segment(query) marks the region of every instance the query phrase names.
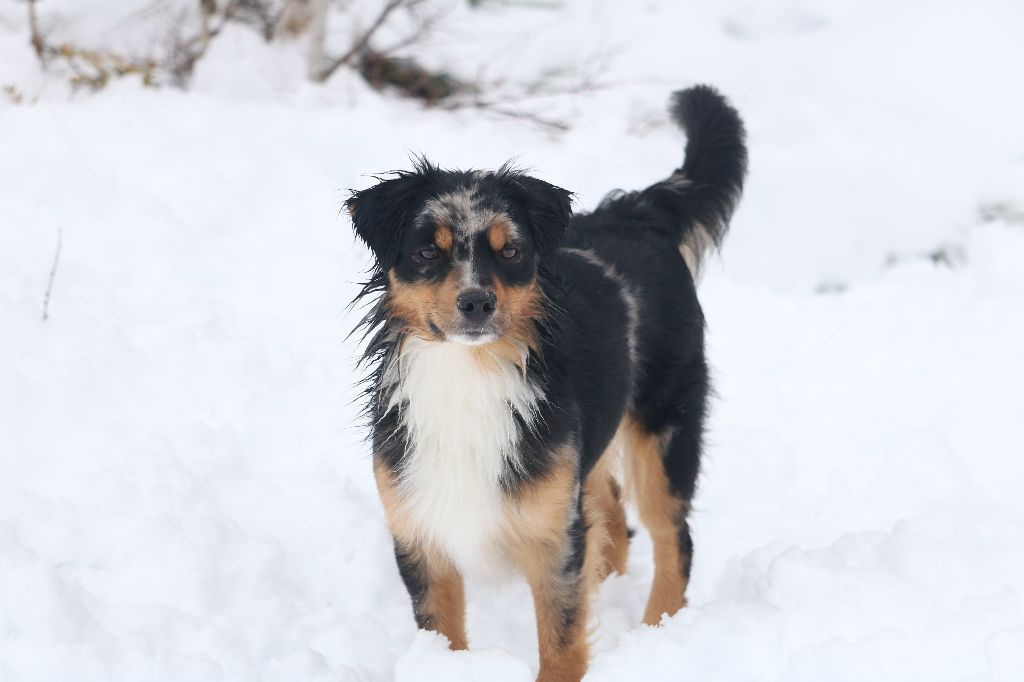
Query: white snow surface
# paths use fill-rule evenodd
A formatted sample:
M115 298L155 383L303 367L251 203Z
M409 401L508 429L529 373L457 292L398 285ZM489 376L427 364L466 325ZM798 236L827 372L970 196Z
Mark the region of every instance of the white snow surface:
M635 680L1024 680L1024 125L1024 95L1019 87L1024 6L1015 1L578 1L538 10L497 4L475 12L457 3L423 53L428 62L471 75L484 64L493 75L526 79L599 63L605 88L525 104L572 125L564 135L484 111L432 111L372 90L344 71L322 87L303 83L301 47L266 45L249 28L231 27L216 39L187 91L143 88L133 78L115 82L99 94L70 93L58 66L44 75L28 49L23 3L0 4L0 81L23 95L20 105L0 91L0 678L3 682L393 680L531 680L537 669L534 617L525 584L469 588L470 652L450 653L438 635L416 632L375 491L356 390L358 342L345 339L357 316L345 310L369 261L339 209L349 187L368 186L373 172L405 167L411 150L447 166L492 168L513 156L543 178L575 190L584 210L614 187L639 188L666 175L680 160L683 139L663 114L669 91L696 82L712 82L733 99L750 128L751 176L731 233L701 284L716 391L693 523L696 549L689 607L656 629L638 625L652 574L650 541L641 530L632 543L629 576L610 578L597 597L590 681ZM104 43L124 33L131 2L50 0L39 4L41 24L54 38ZM59 237L61 248L45 322L42 302ZM927 257L941 247L951 265Z

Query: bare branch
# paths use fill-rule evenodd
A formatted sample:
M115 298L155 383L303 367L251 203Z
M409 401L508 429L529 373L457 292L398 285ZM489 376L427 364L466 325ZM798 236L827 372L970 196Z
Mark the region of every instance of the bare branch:
M197 61L203 57L207 51L211 40L219 34L233 17L235 11L240 4L240 0L228 0L224 5L217 23L213 25L213 12L216 8L214 0L200 0L200 10L202 14L202 26L200 35L183 41L176 32L173 39L167 69L178 84L183 85L194 68Z
M517 7L530 9L553 10L558 10L562 4L554 0L470 0L470 6L477 7L487 4L499 5L506 7Z
M448 6L440 9L427 16L421 18L417 26L411 33L392 44L375 50L379 55L389 56L402 49L419 42L428 36L435 28L440 21L450 10L452 6Z
M527 121L545 129L560 132L568 131L570 127L566 122L549 118L527 111L508 108L503 105L478 99L461 102L454 102L445 105L441 108L451 111L467 109L473 109L490 113L504 117Z
M305 33L313 20L312 0L287 0L282 8L274 27L274 37L279 38L295 38Z
M307 77L314 82L319 77L325 57L325 47L328 7L328 0L311 0L311 18L309 31L307 58Z
M56 47L47 45L45 54L50 61L60 60L73 74L69 81L70 85L75 89L87 87L93 90L101 90L113 79L136 75L141 77L143 85L151 87L154 83L154 76L157 65L151 60L141 60L123 56L117 53L79 48L67 42Z
M516 105L532 102L535 107L538 101L559 97L585 95L611 87L610 83L602 81L600 77L604 67L599 64L588 73L584 72L581 77L571 80L554 81L550 77L524 84L507 84L502 80L487 80L481 73L473 84L465 89L464 93L472 93L471 97L453 98L441 104L442 108L449 110L474 109L510 118L524 120L547 129L560 132L568 130L570 126L564 121L547 117ZM488 97L481 93L491 93Z
M44 295L42 321L45 322L49 319L49 306L56 273L58 267L62 244L62 230L59 226L58 231L58 240L51 269L49 274L47 287Z
M378 15L368 28L358 37L349 50L340 57L332 61L320 72L318 80L322 82L330 78L341 66L350 65L354 60L368 49L371 38L385 23L394 11L404 6L409 7L419 4L420 0L388 0Z
M199 0L201 29L200 40L200 51L205 52L209 44L211 37L211 23L213 16L216 12L216 0Z
M39 29L36 10L36 0L28 0L28 14L30 33L30 42L44 70L46 66L45 51L45 44Z

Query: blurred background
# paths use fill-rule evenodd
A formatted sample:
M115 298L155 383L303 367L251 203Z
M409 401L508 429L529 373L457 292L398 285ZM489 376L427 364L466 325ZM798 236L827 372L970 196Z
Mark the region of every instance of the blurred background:
M728 96L747 122L751 162L747 189L725 244L700 284L717 391L694 522L696 553L689 608L657 630L638 626L652 571L649 541L641 530L633 541L630 576L610 578L599 596L591 680L1018 680L1024 678L1024 251L1023 4L1016 0L640 0L0 0L0 680L531 680L537 669L533 615L526 586L470 587L470 653L450 654L436 637L415 631L374 490L357 391L355 312L345 312L370 261L341 210L346 195L421 153L444 167L493 168L510 159L577 195L577 210L590 210L610 189L641 189L680 164L684 139L664 112L671 91L705 81Z

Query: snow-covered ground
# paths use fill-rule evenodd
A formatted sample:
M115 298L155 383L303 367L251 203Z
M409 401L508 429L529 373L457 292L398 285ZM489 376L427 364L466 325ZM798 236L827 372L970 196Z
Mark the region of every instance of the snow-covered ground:
M21 3L0 3L0 86L15 85L21 105L0 94L0 681L61 681L530 680L537 668L533 614L525 584L469 588L470 653L448 653L439 637L415 631L376 497L353 388L358 345L344 340L355 319L344 310L369 259L339 212L346 188L367 186L370 172L405 166L409 149L449 166L493 167L513 155L543 178L578 191L583 210L613 187L637 188L664 175L680 159L682 140L662 111L671 89L708 80L732 97L749 124L752 163L748 191L723 252L701 284L717 391L694 522L696 553L689 608L656 629L638 626L651 575L650 542L641 531L633 543L629 576L610 578L599 596L591 680L1024 680L1024 216L1024 95L1019 88L1024 7L1017 1L576 1L555 9L454 9L424 54L434 63L471 73L485 62L494 74L523 76L601 62L606 89L530 104L573 123L564 135L484 112L438 112L373 92L343 71L324 87L302 84L299 48L266 46L249 29L231 28L217 39L187 93L119 80L98 95L68 94L58 74L41 75L28 48ZM128 2L48 0L39 4L44 27L77 40L110 40ZM43 296L59 239L61 247L46 322Z

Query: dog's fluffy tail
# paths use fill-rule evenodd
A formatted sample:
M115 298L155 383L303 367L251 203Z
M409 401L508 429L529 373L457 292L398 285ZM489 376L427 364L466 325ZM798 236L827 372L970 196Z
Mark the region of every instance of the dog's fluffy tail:
M661 184L670 186L665 198L677 222L679 248L694 277L699 275L703 258L709 249L720 245L728 228L729 222L741 195L747 167L747 155L744 126L737 111L711 86L699 85L673 93L669 111L674 121L685 131L687 137L684 164Z
M721 244L742 191L747 165L747 153L744 127L738 113L718 91L708 85L699 85L673 93L669 110L672 119L687 133L684 163L666 179L638 192L609 196L602 207L615 211L634 212L638 209L653 210L657 215L660 228L667 231L677 245L695 280L700 274L703 258L710 249Z

